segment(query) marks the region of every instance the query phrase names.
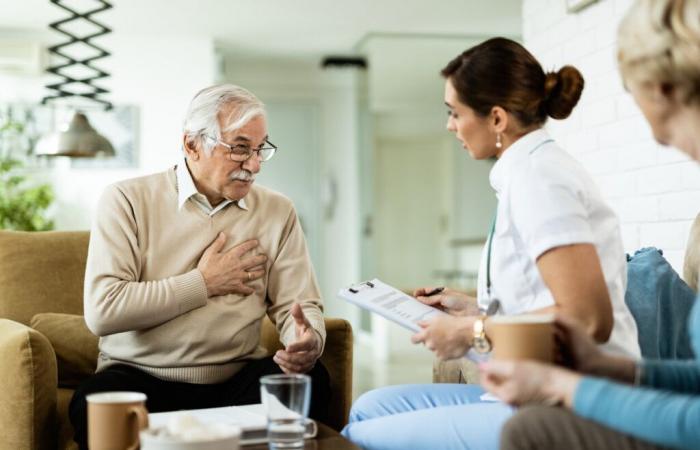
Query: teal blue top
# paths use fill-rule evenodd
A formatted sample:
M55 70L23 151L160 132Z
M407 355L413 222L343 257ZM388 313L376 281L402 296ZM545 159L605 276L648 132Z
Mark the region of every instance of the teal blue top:
M586 377L580 383L574 398L574 411L581 416L593 420L613 429L662 446L696 450L700 448L700 361L697 357L700 353L700 296L694 305L689 318L689 330L692 346L696 356L695 360L643 360L641 386L626 385L598 378Z

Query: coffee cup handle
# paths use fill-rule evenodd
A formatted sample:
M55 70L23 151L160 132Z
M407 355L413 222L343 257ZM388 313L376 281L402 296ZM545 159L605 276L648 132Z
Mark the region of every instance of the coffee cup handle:
M130 416L133 415L135 416L139 427L139 431L148 428L149 423L148 418L148 414L145 408L141 406L132 406L127 412ZM140 446L140 441L137 436L137 441L131 446L126 450L137 450Z

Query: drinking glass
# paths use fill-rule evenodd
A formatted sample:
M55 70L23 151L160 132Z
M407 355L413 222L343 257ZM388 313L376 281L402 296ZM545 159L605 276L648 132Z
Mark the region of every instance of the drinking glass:
M269 446L270 450L295 449L304 448L304 435L310 402L311 390L311 380L308 375L298 374L282 374L280 375L269 375L261 377L260 381L261 389L261 398L267 414L268 422L268 434Z

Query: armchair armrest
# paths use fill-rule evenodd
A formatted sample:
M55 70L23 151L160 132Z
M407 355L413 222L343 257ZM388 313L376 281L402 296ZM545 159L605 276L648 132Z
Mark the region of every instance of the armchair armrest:
M328 425L339 432L347 422L352 398L353 345L352 329L349 322L343 319L331 318L325 318L326 336L325 348L320 360L327 369L330 375L331 391L332 398L329 410L330 417ZM282 347L279 341L279 336L267 316L263 321L261 329L261 345L267 349L270 355Z
M0 442L0 450L21 449L47 449L56 447L56 418L57 378L56 357L49 341L39 332L23 324L7 319L0 319L0 380L3 380L3 387L0 391L0 428L3 436Z
M328 425L339 431L347 424L352 398L353 347L353 335L350 323L344 319L334 318L325 318L325 325L327 334L324 352L320 359L324 366L328 369L330 376L331 392L333 408L330 408Z
M95 373L98 356L98 346L99 338L89 330L82 315L55 313L41 313L34 316L30 322L30 326L48 339L56 355L59 387L75 388L84 380Z

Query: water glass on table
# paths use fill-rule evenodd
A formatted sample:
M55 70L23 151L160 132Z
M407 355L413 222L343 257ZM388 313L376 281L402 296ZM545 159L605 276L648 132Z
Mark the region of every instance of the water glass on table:
M308 375L298 374L283 374L281 375L269 375L261 377L260 381L262 402L265 408L268 420L268 434L269 446L270 450L295 449L304 448L304 436L310 403L311 389L311 380Z

